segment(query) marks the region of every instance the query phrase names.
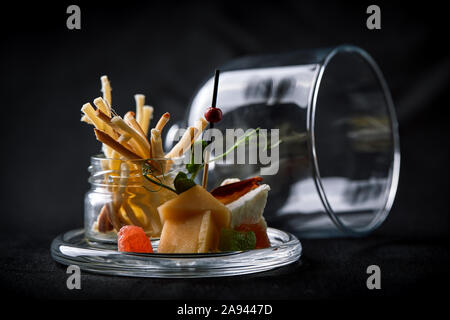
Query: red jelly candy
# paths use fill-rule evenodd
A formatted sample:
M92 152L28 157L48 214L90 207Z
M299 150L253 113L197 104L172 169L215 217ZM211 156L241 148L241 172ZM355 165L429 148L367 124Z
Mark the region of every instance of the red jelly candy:
M222 118L222 112L219 108L215 108L211 107L209 108L208 108L204 115L206 120L211 123L215 123L220 121Z
M120 230L118 234L118 250L122 252L150 253L153 253L153 249L150 240L147 236L142 228L137 226L127 225L128 226L123 226Z

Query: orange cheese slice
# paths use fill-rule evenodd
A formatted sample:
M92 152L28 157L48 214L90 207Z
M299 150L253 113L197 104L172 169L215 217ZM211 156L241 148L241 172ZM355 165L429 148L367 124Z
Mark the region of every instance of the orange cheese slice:
M212 219L211 211L206 211L204 213L190 216L183 219L173 219L167 220L164 224L160 240L157 251L159 253L204 253L216 251L217 249L219 237L219 233Z
M163 224L170 220L184 220L195 215L199 215L207 211L211 211L212 218L219 231L222 227L226 228L230 226L231 218L231 212L227 207L214 197L206 190L200 186L197 185L182 193L175 198L166 202L157 208L158 211Z

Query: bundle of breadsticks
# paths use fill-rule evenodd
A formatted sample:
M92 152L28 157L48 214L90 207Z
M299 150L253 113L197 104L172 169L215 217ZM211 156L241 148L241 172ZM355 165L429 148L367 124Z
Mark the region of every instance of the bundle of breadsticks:
M111 86L107 76L102 76L101 80L103 96L93 100L95 108L89 103L84 104L81 109L83 114L81 121L93 125L96 138L101 142L105 159L102 163L102 169L106 172L104 180L109 192L113 194L111 202L105 204L100 211L96 222L93 226L94 230L103 233L118 232L123 225L136 225L142 227L151 237L159 237L162 227L156 208L166 201L176 196L172 191L153 185L151 181L143 177L142 170L143 165L149 166L157 181L166 185L173 185L173 177L167 174L174 163L172 159L182 157L204 130L208 122L201 117L194 126L188 127L182 137L169 152L165 153L163 149L161 134L170 118L170 113L164 113L153 128L149 130L154 111L152 106L145 105L145 96L141 94L135 94L136 112L128 111L123 118L116 114L112 107L111 96Z

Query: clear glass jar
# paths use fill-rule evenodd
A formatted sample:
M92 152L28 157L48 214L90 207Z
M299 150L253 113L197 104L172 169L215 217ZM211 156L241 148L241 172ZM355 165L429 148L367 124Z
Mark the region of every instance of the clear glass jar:
M271 188L264 215L269 225L292 232L301 237L357 236L367 234L380 226L387 216L393 203L399 178L400 152L397 121L390 92L379 67L370 55L359 47L344 45L333 48L307 50L285 54L243 58L232 61L221 68L221 72L217 102L223 113L223 119L214 127L224 132L229 128L240 128L244 132L250 129L260 128L270 130L278 130L279 144L271 151L278 155L272 163L278 167L276 174L264 175L261 170L262 164L238 164L230 162L210 164L209 182L210 187L218 186L225 178L244 178L260 175ZM187 121L179 126L193 125L210 102L214 79L210 78L196 93L187 114ZM172 128L168 135L169 139L173 134Z
M156 208L177 195L169 189L173 187L173 181L177 173L184 167L183 158L173 159L120 160L116 159L106 159L103 155L91 157L91 164L88 169L90 173L89 181L92 188L85 194L85 210L84 214L85 234L88 240L99 242L117 242L117 231L124 225L136 225L142 227L149 237L156 238L160 236L162 225ZM142 174L145 167L146 177ZM167 188L158 184L164 184Z

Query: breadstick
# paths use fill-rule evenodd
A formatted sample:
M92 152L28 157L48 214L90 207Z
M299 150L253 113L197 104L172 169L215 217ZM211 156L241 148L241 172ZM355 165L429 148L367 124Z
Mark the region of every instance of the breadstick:
M157 129L152 129L151 132L151 141L152 153L152 157L157 163L156 167L162 174L165 170L165 161L163 160L165 156L164 153L162 145L161 132Z
M127 197L124 198L122 194L124 193L125 189L128 184L128 180L130 175L130 170L128 165L123 161L120 167L120 176L119 187L117 191L114 195L114 206L119 209L120 207L122 207L132 224L137 226L144 227L144 226L139 220L136 216L133 210L130 206L127 201L128 201ZM119 210L117 210L117 215L118 213Z
M198 131L199 130L193 127L188 127L188 128L185 132L182 137L179 141L166 156L166 158L173 158L182 156L191 146Z
M110 221L109 215L111 214L107 211L109 211L109 207L106 203L102 208L99 215L98 214L97 223L97 227L100 233L105 233L114 229L114 227Z
M94 125L92 121L85 115L83 115L80 120L81 121L89 124Z
M112 160L109 160L109 165L110 169L114 171L118 171L120 168L121 161L120 160L121 157L119 153L111 148L109 147L107 148L112 151L111 152L109 158Z
M110 122L110 118L99 109L97 109L95 113L96 117L102 121L103 121L104 125L104 129L105 133L112 137L114 139L118 139L118 135L116 131L112 128ZM103 144L103 151L106 157L112 159L118 159L120 158L120 154L105 144ZM107 162L110 169L113 170L118 170L118 165L121 165L115 161L111 160L111 161ZM122 145L128 149L132 149L129 145L125 144Z
M132 224L140 227L144 228L145 226L137 217L130 205L126 202L128 201L123 201L122 203L122 207L124 210L127 216L130 220Z
M161 132L157 129L152 129L151 132L151 136L152 154L153 158L157 159L162 158L164 158L164 154L162 144L161 136Z
M131 150L133 150L132 146L127 142L131 139L131 136L127 134L123 134L119 136L119 137L116 141L129 150L133 151Z
M101 78L103 97L105 100L98 98L94 100L94 104L107 115L110 117L111 115L111 88L110 83L107 77L108 76L102 76ZM107 157L111 157L112 159L115 155L116 156L113 151L109 148L110 147L104 146L104 152ZM113 133L110 129L105 131L109 134ZM113 137L115 137L114 134Z
M149 158L150 156L150 149L148 145L148 141L135 130L126 124L122 118L116 116L111 119L111 124L121 133L125 133L129 134L132 138L130 141L130 143L136 150L139 155L144 159Z
M130 197L129 201L133 206L139 208L144 214L146 221L147 226L150 230L150 235L154 237L160 235L162 227L160 218L157 210L149 201L139 197L131 198Z
M111 121L112 119L106 115L98 108L95 113L97 117L101 120L106 124L106 128L105 132L121 144L128 149L133 151L139 154L143 158L147 158L146 153L139 152L140 148L138 142L134 140L130 141L130 145L128 142L133 136L127 131L121 130L119 126ZM122 135L126 135L128 139L119 141L119 135L116 131L121 131ZM126 123L123 128L127 130L130 129ZM149 150L150 148L149 144L145 147ZM148 143L146 139L143 140Z
M112 154L113 150L109 147L107 145L103 144L102 146L102 150L106 158L112 158L113 156ZM107 167L109 166L109 162L107 160L105 163L106 168Z
M147 136L150 122L152 118L153 114L154 108L150 106L144 106L143 109L143 115L141 123L141 127L145 134L145 136Z
M104 126L103 122L96 116L96 113L94 109L90 103L85 103L81 109L81 110L93 124L97 129L102 130L103 130Z
M131 127L134 129L145 138L146 136L146 135L141 127L135 118L135 113L131 111L130 111L126 113L124 117L124 121Z
M109 135L114 139L118 139L119 136L115 130L115 129L111 122L111 118L105 114L102 110L98 109L95 112L95 116L100 120L103 122L103 131Z
M131 138L131 136L125 133L121 135L120 136L117 140L120 144L127 143Z
M97 109L95 112L96 117L98 118L106 124L109 124L111 127L111 117L105 114L101 109Z
M196 121L196 123L194 127L198 130L195 137L194 136L194 141L196 141L199 136L204 130L208 124L208 123L209 122L202 118L200 118L200 119Z
M148 150L148 158L152 157L151 156L151 147L150 143L147 139L145 134L142 130L140 126L137 122L134 116L135 115L134 112L131 111L126 113L124 117L124 121L140 135L144 138L143 141L146 145L146 150Z
M145 101L145 96L141 94L137 94L133 97L135 97L136 105L136 118L137 122L141 125L141 122L143 118L143 108Z
M105 101L105 100L100 97L99 97L95 99L94 100L94 104L95 106L109 117L111 117L111 111L110 107Z
M126 224L121 217L119 212L122 205L124 201L122 194L123 194L127 185L129 176L129 170L128 166L125 162L121 162L120 167L120 178L117 189L113 194L113 201L108 204L109 208L110 217L111 221L116 221L112 223L117 232L119 231L122 226Z
M141 159L141 157L129 150L119 143L112 138L112 137L105 133L95 128L94 129L94 130L97 140L103 143L111 148L117 152L125 158L129 160L132 160Z
M99 111L101 115L101 110L94 111L94 109L90 103L85 103L87 104L84 104L81 110L88 118L94 125L97 129L104 131L109 135L111 135L114 139L116 136L113 130L105 124L104 120L98 117L99 113ZM111 158L113 157L113 153L111 149L106 145L103 145L102 149L104 153L107 158Z
M115 208L115 206L112 202L104 205L108 207L107 211L108 217L113 227L118 233L121 228L121 227L125 225L125 224L121 222L116 212L118 212L118 208Z
M110 105L108 106L112 106L111 95L111 88L110 83L107 76L106 75L101 77L102 88L101 90L103 93L103 97L105 101Z
M166 125L170 118L170 113L167 112L163 114L158 122L155 127L159 132L162 132L163 129L165 125Z
M86 103L82 108L82 112L84 112L86 117L93 123L96 129L103 131L114 139L117 137L117 133L109 126L105 120L109 121L109 117L104 114L100 109L95 110L90 103ZM119 158L116 152L106 144L102 144L102 150L106 157L107 158ZM102 165L105 169L109 167L109 168L114 170L117 166L117 164L113 162L109 161L102 161Z

